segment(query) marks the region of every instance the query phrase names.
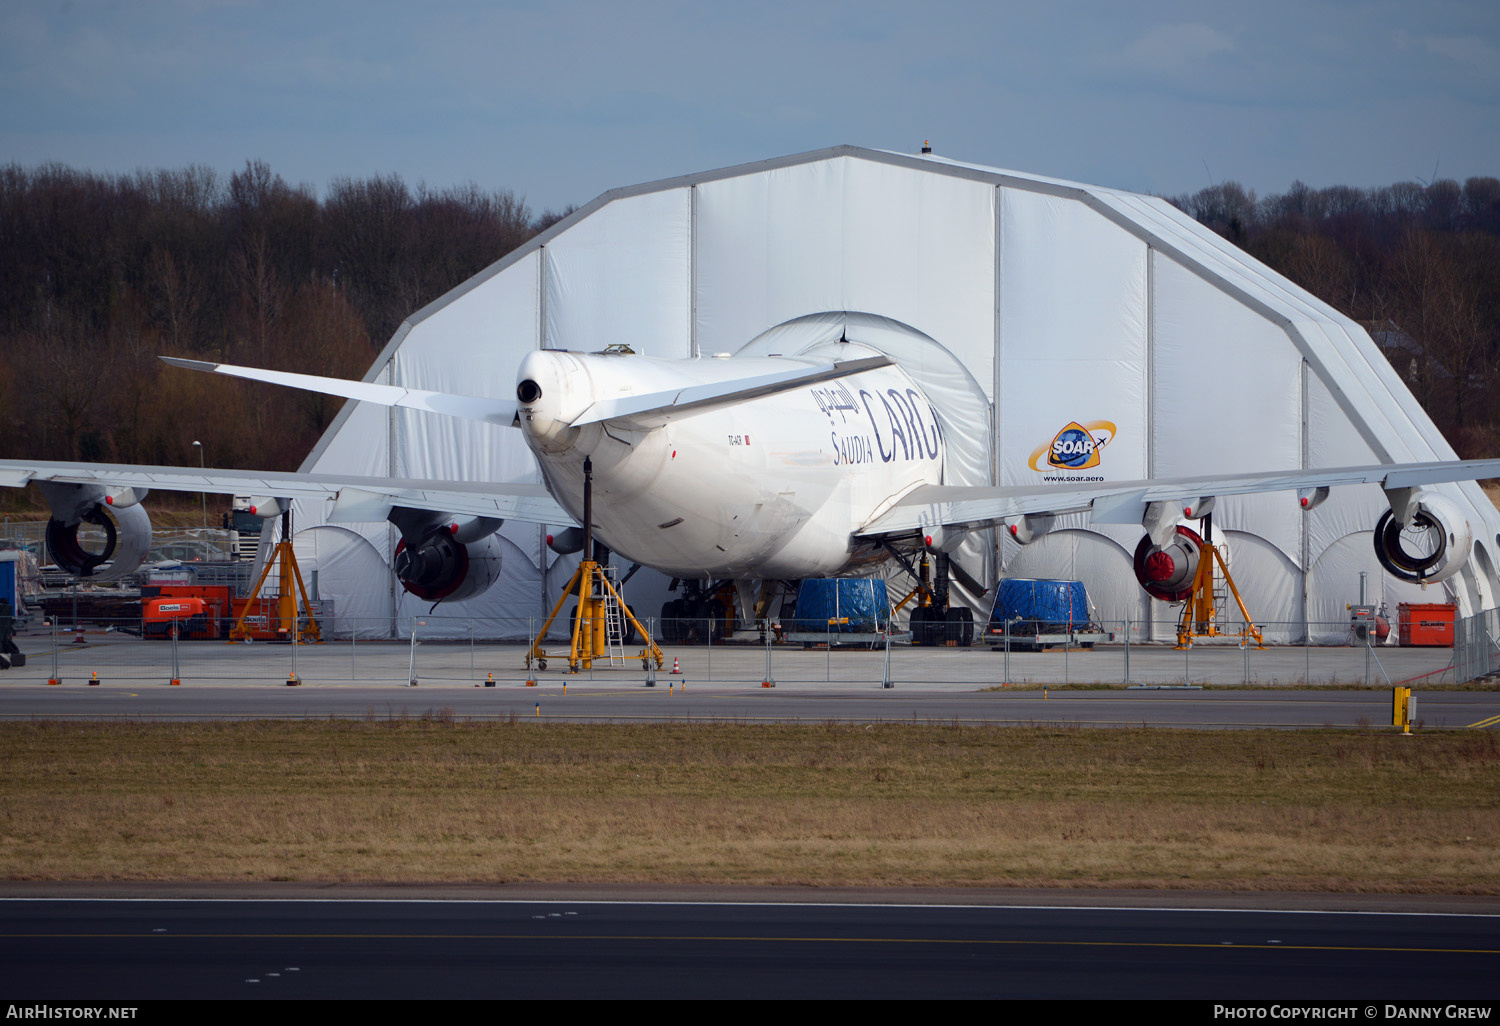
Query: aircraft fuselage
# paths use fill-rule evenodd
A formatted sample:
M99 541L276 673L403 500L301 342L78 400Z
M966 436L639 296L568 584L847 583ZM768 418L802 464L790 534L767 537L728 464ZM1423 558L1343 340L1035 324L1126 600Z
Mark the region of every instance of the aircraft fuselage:
M517 374L521 425L555 499L581 522L583 511L583 458L592 457L596 537L624 557L681 577L794 578L832 576L884 554L855 544L850 536L913 488L943 481L944 437L931 403L908 375L893 365L767 396L649 418L624 417L575 426L571 423L597 402L786 370L788 364L815 364L823 352L787 357L667 360L628 355L537 351L525 357ZM840 343L838 354L874 355L860 347Z

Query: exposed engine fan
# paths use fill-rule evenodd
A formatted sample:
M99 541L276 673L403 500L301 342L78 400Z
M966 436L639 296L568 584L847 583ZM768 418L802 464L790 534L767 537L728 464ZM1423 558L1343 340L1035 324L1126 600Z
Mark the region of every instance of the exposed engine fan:
M1169 602L1182 602L1191 595L1204 540L1199 534L1186 526L1178 525L1173 536L1165 546L1155 546L1149 534L1142 538L1135 551L1133 564L1136 577L1143 589L1154 598Z
M57 566L75 577L88 577L95 580L114 580L133 572L140 566L150 548L152 532L149 516L138 503L145 493L124 489L110 489L97 485L64 484L38 482L53 511L46 530L47 549ZM94 532L79 533L85 524L99 528L103 538L90 537Z
M497 519L477 517L461 521L423 511L402 510L392 513L391 519L403 533L394 555L394 569L405 590L426 601L461 601L481 594L499 580L501 568L501 542L494 534L503 521Z
M1454 504L1440 495L1423 495L1408 524L1403 525L1397 520L1394 511L1386 510L1374 530L1374 549L1381 566L1395 578L1414 583L1436 583L1445 580L1458 571L1469 558L1473 542L1472 530L1468 521Z

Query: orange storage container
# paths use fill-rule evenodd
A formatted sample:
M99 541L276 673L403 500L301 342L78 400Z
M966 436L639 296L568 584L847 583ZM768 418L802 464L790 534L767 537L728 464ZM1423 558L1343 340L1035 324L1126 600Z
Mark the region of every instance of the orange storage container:
M1399 641L1402 646L1425 646L1452 647L1454 639L1454 621L1456 606L1451 603L1418 604L1414 603L1400 603L1398 607L1399 623Z

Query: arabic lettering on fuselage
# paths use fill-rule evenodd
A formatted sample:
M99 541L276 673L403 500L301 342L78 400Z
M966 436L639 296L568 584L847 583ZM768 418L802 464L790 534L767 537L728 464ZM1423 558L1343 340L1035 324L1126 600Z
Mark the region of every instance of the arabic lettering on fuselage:
M899 461L938 460L941 453L941 428L935 413L922 395L914 389L858 390L858 399L840 383L832 387L811 389L815 399L832 426L830 435L835 465L844 465Z
M826 387L815 387L810 390L820 409L824 413L832 420L835 410L839 415L840 422L847 422L848 415L858 415L859 407L854 397L842 382L835 382Z

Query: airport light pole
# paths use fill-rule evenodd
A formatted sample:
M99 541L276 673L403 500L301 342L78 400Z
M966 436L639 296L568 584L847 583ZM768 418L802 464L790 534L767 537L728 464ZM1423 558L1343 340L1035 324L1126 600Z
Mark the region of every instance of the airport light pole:
M204 448L200 440L194 440L192 443L193 447L197 448L200 461L200 471L205 470L204 455ZM206 493L200 491L200 502L202 514L202 525L205 532L207 527L206 516Z

